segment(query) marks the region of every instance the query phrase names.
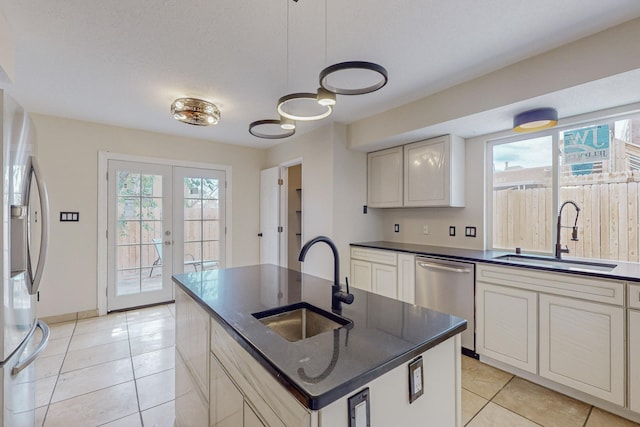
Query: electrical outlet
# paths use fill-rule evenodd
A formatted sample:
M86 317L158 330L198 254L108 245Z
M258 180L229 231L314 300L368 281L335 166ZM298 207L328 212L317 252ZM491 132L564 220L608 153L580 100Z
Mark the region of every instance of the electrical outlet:
M449 236L455 236L456 234L456 227L454 226L449 226Z
M423 395L424 389L423 366L423 362L422 357L420 357L409 364L409 381L410 387L409 400L411 404L419 397Z
M467 237L471 237L475 238L476 236L476 227L472 226L468 226L466 227L465 228L465 236Z
M429 233L429 229L428 225L423 225L423 233L424 235L428 235Z
M400 227L399 224L394 224L394 232L398 233L400 231Z
M349 427L370 427L370 407L369 388L367 388L348 398Z

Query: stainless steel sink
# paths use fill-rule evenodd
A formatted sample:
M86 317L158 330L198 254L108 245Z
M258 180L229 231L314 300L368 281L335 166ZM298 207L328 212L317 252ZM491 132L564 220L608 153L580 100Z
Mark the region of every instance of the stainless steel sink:
M513 254L508 254L492 258L495 259L530 265L567 270L582 271L594 271L609 272L616 268L617 264L612 264L596 262L569 260L538 256L534 256Z
M257 313L252 313L254 317L279 335L291 342L294 342L309 338L319 334L340 328L351 323L351 321L332 313L323 310L305 302L302 302L291 305L277 308Z

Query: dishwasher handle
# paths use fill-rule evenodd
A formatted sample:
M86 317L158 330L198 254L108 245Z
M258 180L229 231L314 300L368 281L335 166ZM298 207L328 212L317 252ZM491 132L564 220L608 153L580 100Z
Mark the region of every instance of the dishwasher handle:
M424 268L428 268L440 270L449 272L462 273L470 273L473 271L469 268L463 267L456 267L432 262L428 262L417 260L417 265Z

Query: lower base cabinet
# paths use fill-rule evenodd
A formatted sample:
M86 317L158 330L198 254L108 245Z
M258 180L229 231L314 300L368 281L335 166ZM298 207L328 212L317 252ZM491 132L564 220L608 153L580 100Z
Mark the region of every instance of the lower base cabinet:
M477 318L477 350L479 354L484 355L532 373L537 374L537 294L534 292L478 282L476 286Z
M540 294L540 376L624 407L625 380L624 351L624 308L550 295Z

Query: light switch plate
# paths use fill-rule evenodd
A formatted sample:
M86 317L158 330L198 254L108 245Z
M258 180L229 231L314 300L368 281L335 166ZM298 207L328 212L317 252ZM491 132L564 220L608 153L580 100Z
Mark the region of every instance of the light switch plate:
M365 388L355 395L348 398L349 420L349 427L370 427L370 409L369 388Z
M411 404L418 398L423 395L424 389L424 379L423 360L421 356L413 361L409 365L409 400Z

